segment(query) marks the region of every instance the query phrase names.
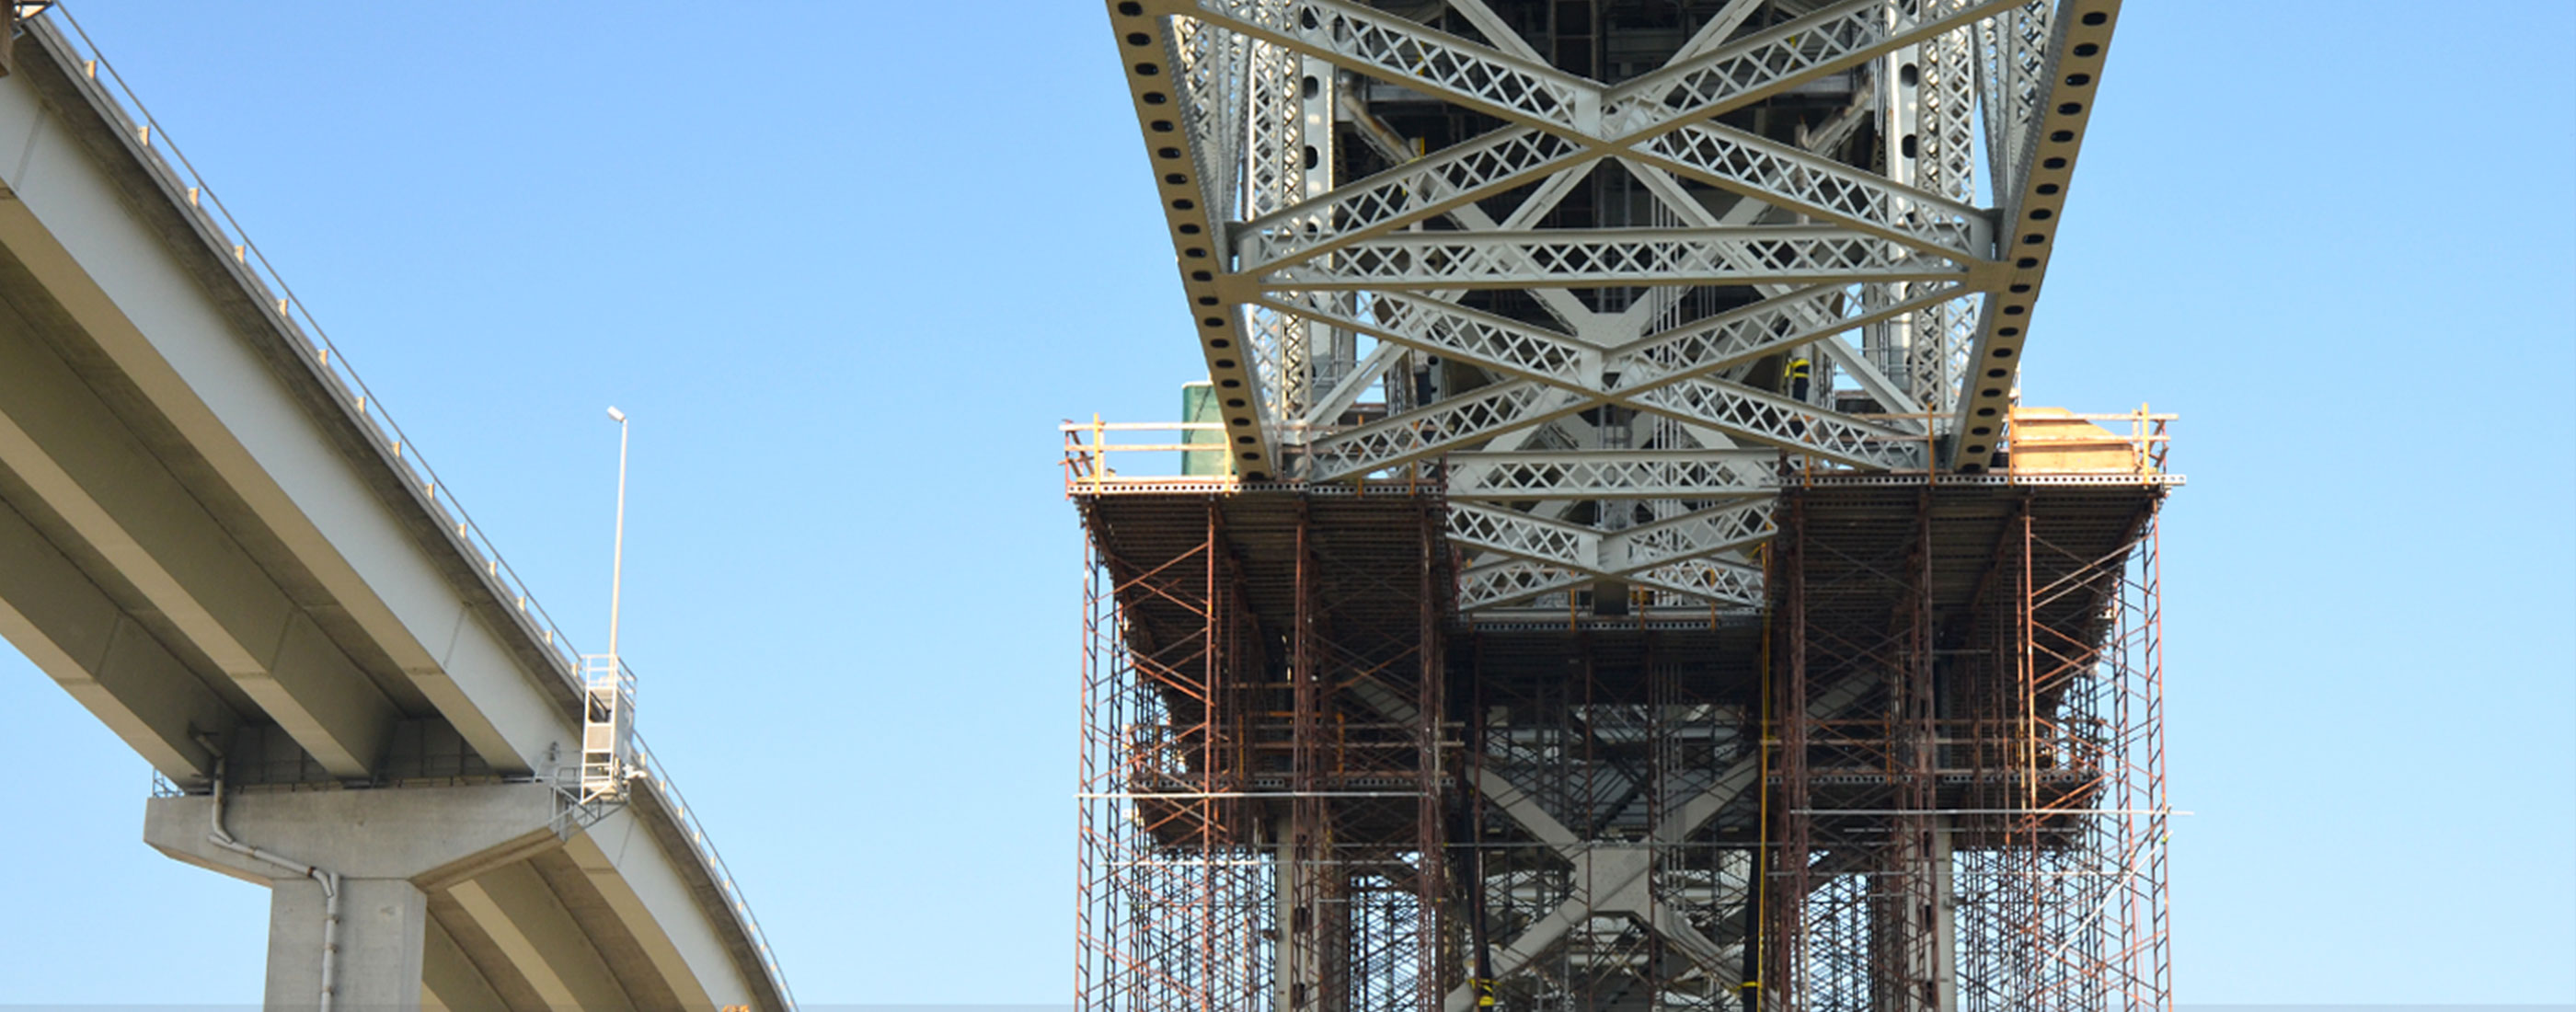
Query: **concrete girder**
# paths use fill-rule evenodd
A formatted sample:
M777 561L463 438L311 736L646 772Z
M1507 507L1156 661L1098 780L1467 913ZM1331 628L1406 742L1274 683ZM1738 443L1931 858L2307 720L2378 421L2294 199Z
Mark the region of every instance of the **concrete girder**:
M110 384L120 392L118 416L169 459L184 452L187 466L171 470L218 487L190 489L228 527L260 532L263 567L308 581L371 651L439 710L495 769L533 772L552 748L569 747L577 696L535 634L499 627L486 616L507 613L442 533L443 515L402 478L381 435L360 424L293 328L249 294L267 289L217 246L216 232L155 169L145 166L57 61L27 59L0 84L0 164L17 168L3 183L17 199L0 201L0 294L42 327L94 390ZM59 46L38 21L25 42Z
M145 452L121 458L163 468L159 498L201 510L194 531L228 533L249 564L228 573L265 572L292 605L271 646L264 623L226 614L212 578L151 547L174 540L197 552L184 517L175 531L148 531L155 491L119 485L134 473L77 459L53 436L75 422L20 414L46 406L8 395L2 416L20 434L0 475L0 628L35 660L173 780L203 784L223 744L251 722L252 696L216 674L218 654L292 670L319 643L338 648L342 692L372 686L411 725L443 721L503 783L470 787L260 792L237 799L240 834L270 851L362 881L404 885L365 888L387 913L381 934L399 952L394 978L420 974L391 1007L413 1007L449 979L439 1003L544 1007L447 890L516 863L574 902L565 909L617 972L682 970L698 979L656 988L631 977L620 984L630 1003L650 1007L783 1007L789 999L722 871L668 802L627 808L651 830L582 863L564 846L551 787L515 778L540 772L579 739L581 697L568 646L537 618L404 444L313 336L162 151L142 135L47 19L25 23L12 71L0 83L0 298L16 315L6 339L48 350L105 409ZM501 840L445 866L387 864L414 846L462 847L476 821L430 818L458 791L543 804L545 816L502 820L536 835ZM275 886L286 873L209 846L204 796L155 800L146 837L181 859ZM363 744L341 743L340 772L372 760ZM310 695L293 683L261 690Z
M631 1011L635 1005L575 921L534 870L521 863L497 870L448 890L468 915L501 947L550 1007Z
M212 756L203 741L226 739L242 718L7 503L0 503L0 636L7 639L163 775L178 780L202 778L211 770Z
M630 809L614 813L567 842L562 855L583 875L606 908L632 932L634 945L673 992L678 1007L693 1009L713 1008L720 1004L705 982L719 982L740 994L750 989L739 980L734 964L718 958L729 946L705 921L666 906L691 895L692 889L667 863L639 860L656 843Z
M425 1012L512 1012L513 1008L468 955L441 921L433 902L425 931L421 1004Z
M0 303L0 463L79 537L336 777L364 777L381 755L398 713L393 703L250 556L235 539L60 358L37 344L32 325L9 306Z

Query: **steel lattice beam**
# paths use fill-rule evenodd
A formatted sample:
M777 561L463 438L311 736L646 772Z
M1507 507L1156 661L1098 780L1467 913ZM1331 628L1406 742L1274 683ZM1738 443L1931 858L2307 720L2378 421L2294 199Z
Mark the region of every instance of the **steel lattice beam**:
M1613 85L1552 65L1495 8L1470 0L1450 4L1460 32L1353 0L1112 0L1110 13L1238 473L1334 482L1446 456L1459 542L1493 557L1469 568L1465 602L1521 600L1605 579L1708 600L1759 600L1759 575L1738 559L1770 530L1760 504L1784 453L1813 465L1860 470L1981 469L2002 445L2001 419L2117 7L2116 0L1842 0L1783 23L1743 30L1753 4L1731 4L1653 70ZM1363 80L1457 110L1485 132L1421 151L1342 87ZM1559 220L1559 204L1618 167L1660 207L1654 222ZM1787 95L1849 93L1842 113L1783 132L1733 114ZM1337 131L1376 154L1376 172L1342 179L1328 156ZM1971 159L1980 123L1995 207L1981 207ZM1777 371L1789 356L1812 360L1816 382L1794 393ZM1835 392L1853 389L1885 417L1845 414ZM1584 503L1635 502L1641 526ZM1544 313L1508 308L1494 293L1526 293ZM1350 418L1378 390L1388 403Z

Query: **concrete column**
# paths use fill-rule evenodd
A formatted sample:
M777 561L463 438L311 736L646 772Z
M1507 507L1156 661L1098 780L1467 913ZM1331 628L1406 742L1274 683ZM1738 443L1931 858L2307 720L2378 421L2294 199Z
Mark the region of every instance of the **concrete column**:
M248 793L224 798L224 826L239 844L339 875L340 905L332 955L334 1012L415 1012L423 1001L428 895L563 844L554 823L558 802L553 789L543 784L495 784L458 787ZM325 946L325 895L321 883L285 867L219 845L213 840L215 801L209 796L154 798L147 805L145 842L175 859L271 887L272 899L264 1006L273 1010L314 1009L321 1003Z
M334 977L334 1011L417 1009L421 1002L428 895L406 880L392 879L342 879ZM320 883L301 877L273 880L264 1007L271 1010L316 1008L321 990L324 896Z

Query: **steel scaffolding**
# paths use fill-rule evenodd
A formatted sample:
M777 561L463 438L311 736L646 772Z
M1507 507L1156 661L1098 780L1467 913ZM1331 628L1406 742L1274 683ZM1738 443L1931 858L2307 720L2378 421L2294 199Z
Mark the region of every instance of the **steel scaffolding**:
M2130 479L2027 474L1980 479L1824 480L1785 491L1765 610L1687 622L1483 623L1460 617L1440 496L1404 488L1251 488L1225 477L1185 491L1168 479L1076 479L1071 487L1089 535L1085 590L1079 1005L1087 1010L1664 1010L2169 1009L2156 511L2167 486Z
M1085 587L1080 985L1089 1007L1148 1009L1420 1008L1435 1002L1439 968L1451 962L1438 911L1448 890L1441 820L1445 786L1442 619L1451 612L1437 501L1419 495L1347 500L1283 496L1230 498L1185 495L1084 501L1084 518L1093 533Z
M1783 1008L1969 1010L2166 1008L2169 1001L2164 848L2168 810L2164 784L2158 545L2152 501L2128 514L2064 496L2027 496L1963 516L1922 489L1906 518L1889 503L1788 497L1773 629L1785 644L1776 673L1781 750L1779 853L1769 872L1778 889L1766 973ZM1963 540L1992 544L1979 566L1943 557ZM1939 537L1942 525L1969 526L1970 539ZM1864 530L1856 515L1879 520L1880 530Z
M1153 425L1066 425L1066 475L1092 543L1087 612L1081 1006L1085 1009L1893 1010L2166 1008L2153 515L2168 487L2162 415L2086 415L2021 405L2017 375L2116 28L2119 0L1104 0L1205 376L1172 443L1113 444Z

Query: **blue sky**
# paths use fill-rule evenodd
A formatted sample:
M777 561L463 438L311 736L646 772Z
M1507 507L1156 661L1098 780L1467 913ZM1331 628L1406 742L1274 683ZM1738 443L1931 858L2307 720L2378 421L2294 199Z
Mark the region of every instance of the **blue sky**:
M84 2L75 12L551 611L604 640L617 403L635 418L624 649L642 676L641 727L715 833L805 1002L1060 1002L1070 997L1078 529L1059 493L1055 423L1062 418L1167 419L1198 364L1098 3L724 5L185 4ZM2165 527L2173 792L2176 976L2188 1002L2576 1002L2576 593L2576 399L2576 75L2565 55L2576 6L2551 0L2440 8L2384 3L2131 3L2122 18L2027 357L2025 398L2087 410L2176 410L2182 491ZM0 864L0 1002L256 1002L264 947L266 892L164 859L139 842L149 769L22 658L0 650Z

